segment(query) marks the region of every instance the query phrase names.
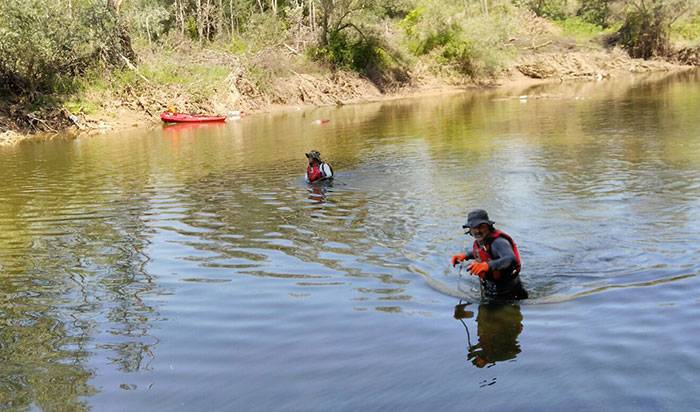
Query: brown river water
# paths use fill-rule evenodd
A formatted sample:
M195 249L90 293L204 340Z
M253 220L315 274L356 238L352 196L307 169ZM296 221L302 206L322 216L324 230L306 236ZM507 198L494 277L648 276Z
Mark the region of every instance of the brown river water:
M19 411L440 411L444 410L515 411L700 411L700 71L507 89L256 116L222 124L142 129L102 136L25 144L0 151L0 410ZM522 279L532 298L515 305L481 304L474 277L450 266L449 258L471 244L460 228L473 208L487 208L497 227L516 239L523 262ZM331 185L311 186L304 183L305 151L318 149L338 174Z

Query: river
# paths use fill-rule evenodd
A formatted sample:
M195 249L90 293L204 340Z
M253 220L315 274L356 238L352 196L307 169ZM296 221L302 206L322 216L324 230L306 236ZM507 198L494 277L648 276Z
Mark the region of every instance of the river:
M510 88L254 116L221 124L161 127L0 148L0 411L234 411L475 410L680 411L700 409L700 71ZM497 227L516 239L522 260L522 279L532 298L515 305L481 304L475 278L449 264L450 257L471 245L461 226L473 208L486 208ZM317 149L337 172L333 185L311 186L303 182L307 151Z

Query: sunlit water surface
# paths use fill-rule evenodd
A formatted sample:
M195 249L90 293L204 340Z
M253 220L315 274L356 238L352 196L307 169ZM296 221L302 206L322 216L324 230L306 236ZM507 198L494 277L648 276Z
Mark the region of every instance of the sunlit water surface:
M160 127L102 136L26 144L0 152L0 410L102 411L557 410L700 410L700 72L640 78L546 85L250 117L220 125ZM497 227L516 238L523 261L522 279L533 298L516 306L480 305L474 278L449 264L449 257L470 245L461 228L470 209L487 208ZM305 151L317 148L338 173L332 185L313 187L304 183ZM312 122L322 117L331 121L320 126Z

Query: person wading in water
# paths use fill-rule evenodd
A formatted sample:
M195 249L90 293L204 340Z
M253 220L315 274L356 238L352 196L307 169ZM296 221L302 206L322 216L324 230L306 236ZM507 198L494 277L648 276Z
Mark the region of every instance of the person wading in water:
M468 221L463 227L466 233L474 237L473 247L465 253L454 255L451 259L452 267L466 260L475 259L475 262L467 266L470 273L479 277L481 286L481 299L496 300L513 300L528 299L528 294L522 284L519 276L521 264L516 244L510 236L494 228L494 222L490 220L487 212L482 209L475 209L468 214Z
M308 159L308 166L305 178L307 183L325 180L329 180L333 178L333 171L331 166L321 160L321 156L319 151L314 150L305 154Z

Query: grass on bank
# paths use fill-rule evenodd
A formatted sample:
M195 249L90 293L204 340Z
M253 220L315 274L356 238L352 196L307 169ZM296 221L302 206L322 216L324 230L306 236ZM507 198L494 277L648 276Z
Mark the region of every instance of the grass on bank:
M602 26L588 22L578 16L575 16L562 19L554 20L554 24L562 29L562 35L573 38L577 45L583 45L598 37L611 34L616 32L620 29L621 25L620 23L604 28Z
M225 81L231 73L232 69L226 62L219 62L209 59L205 61L197 54L176 54L172 52L154 53L136 47L137 54L145 57L138 64L136 71L127 67L111 71L93 70L82 76L72 79L69 86L64 87L61 94L67 97L62 106L74 114L82 113L89 115L96 113L105 105L105 101L116 96L124 96L130 93L137 95L159 91L186 91L189 100L196 104L206 101L225 86Z
M671 26L670 35L672 42L690 46L700 46L700 10L693 15L685 19L680 20L676 22Z
M286 46L269 44L269 37L237 38L228 42L216 41L200 46L190 39L173 36L165 37L157 44L134 38L134 48L139 56L138 71L123 69L110 72L92 71L63 87L64 91L73 89L63 106L74 113L92 114L100 110L107 95L124 95L127 88L136 93L161 89L175 93L184 92L193 104L205 102L227 88L232 74L243 75L259 93L268 93L276 80L295 72L326 75L331 67L357 71L366 76L374 74L366 67L373 65L375 70L390 72L398 68L443 79L448 82L479 81L497 76L511 64L524 49L523 45L541 44L543 40L562 35L574 40L577 45L591 47L591 40L620 30L619 24L604 28L575 16L556 20L544 20L517 8L504 9L488 16L473 13L468 17L458 5L439 7L425 3L401 18L378 21L373 25L363 26L366 34L362 36L353 31L332 34L328 45L321 49L310 42L290 60ZM690 21L673 27L676 34L685 39L700 39L700 24ZM535 28L547 24L557 26L561 31L559 35ZM268 31L279 34L279 27L274 27Z

